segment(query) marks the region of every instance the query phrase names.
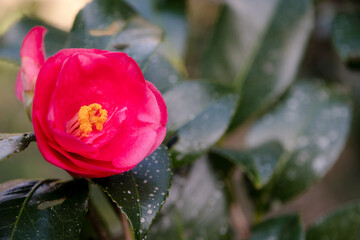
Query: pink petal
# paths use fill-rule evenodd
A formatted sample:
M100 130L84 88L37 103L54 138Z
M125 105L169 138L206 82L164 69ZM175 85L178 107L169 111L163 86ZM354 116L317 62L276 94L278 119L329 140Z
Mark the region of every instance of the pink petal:
M47 31L45 27L37 26L30 30L30 31L25 37L22 44L20 52L21 62L21 73L22 71L21 79L24 91L33 91L35 86L36 79L39 71L45 60L45 55L44 38Z
M23 57L29 58L41 65L45 62L45 58L44 37L47 31L48 30L44 27L40 26L35 26L37 27L32 28L29 32L24 38L20 52L20 58L25 58Z
M153 152L158 148L165 138L166 134L166 127L161 127L161 128L157 130L157 136L154 144L150 150L147 155L149 155Z
M46 160L54 165L63 169L71 171L80 174L85 174L89 173L86 169L82 169L75 165L68 159L62 155L47 143L51 142L46 138L46 137L37 122L34 122L34 130L36 134L38 148Z
M156 98L158 106L159 106L161 117L160 123L164 126L166 126L168 118L167 109L167 107L163 98L161 94L151 82L146 81L146 84L147 86L152 92Z
M102 147L100 154L103 158L111 159L114 166L119 169L128 169L134 167L147 156L149 152L152 148L156 140L157 134L153 129L149 128L137 128L132 131L126 130L128 131L119 131L118 135L113 138L111 142ZM130 127L125 127L128 129Z

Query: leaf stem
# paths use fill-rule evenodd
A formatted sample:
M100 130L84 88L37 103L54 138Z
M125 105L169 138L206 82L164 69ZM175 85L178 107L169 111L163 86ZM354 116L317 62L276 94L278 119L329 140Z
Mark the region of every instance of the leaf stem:
M229 187L229 191L233 193L232 203L230 203L230 217L232 221L233 229L235 230L235 234L241 239L247 239L251 236L250 224L245 212L244 206L251 207L247 205L248 200L241 197L247 194L243 191L246 187L243 178L242 172L238 170L234 170L230 175Z
M96 233L99 239L106 240L111 240L101 221L100 222L100 217L97 212L94 206L90 200L89 201L88 206L89 210L88 217L90 221L93 226Z

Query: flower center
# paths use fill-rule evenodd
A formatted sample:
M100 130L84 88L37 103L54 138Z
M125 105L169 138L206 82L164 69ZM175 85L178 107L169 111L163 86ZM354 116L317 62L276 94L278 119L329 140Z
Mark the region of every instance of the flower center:
M89 137L89 135L93 130L94 128L99 131L103 130L103 125L107 119L108 115L107 110L103 109L101 105L97 103L92 103L94 104L86 105L82 106L77 114L68 122L67 127L68 132L76 136L83 137Z

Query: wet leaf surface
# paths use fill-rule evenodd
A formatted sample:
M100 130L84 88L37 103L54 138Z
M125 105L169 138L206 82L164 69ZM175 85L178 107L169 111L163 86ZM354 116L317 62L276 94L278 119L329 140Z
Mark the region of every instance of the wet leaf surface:
M145 79L151 82L156 86L159 91L163 93L172 87L181 82L185 79L184 73L181 71L180 66L178 67L171 63L163 52L163 49L158 49L150 58L150 60L144 71L144 75Z
M167 149L161 145L157 150L131 170L122 174L113 176L107 178L93 179L93 181L102 187L102 188L120 208L127 217L131 225L136 240L137 239L143 239L147 234L153 221L163 205L170 189L172 174L171 167L171 163Z
M262 204L268 204L275 200L286 201L300 193L310 186L327 173L337 159L346 141L349 131L352 113L348 98L345 94L312 81L301 81L292 87L290 91L286 97L277 107L257 121L250 130L247 139L248 146L253 147L258 146L271 140L279 141L285 149L285 151L281 158L280 168L272 179L270 185L261 192L257 199L262 199Z
M213 84L205 81L187 81L172 88L163 95L168 108L168 134L167 141L175 140L171 147L171 154L175 165L179 165L188 164L204 153L213 145L218 141L225 132L232 118L237 102L237 96L228 89L217 84Z

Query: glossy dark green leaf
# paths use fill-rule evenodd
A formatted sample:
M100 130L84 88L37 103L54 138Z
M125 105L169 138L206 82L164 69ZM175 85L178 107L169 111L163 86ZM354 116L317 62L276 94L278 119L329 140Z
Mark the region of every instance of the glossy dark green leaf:
M213 145L217 142L226 131L234 113L237 102L237 95L232 93L230 90L219 85L203 81L187 81L172 88L163 95L168 109L168 145L172 145L171 152L175 165L179 165L186 164L194 160L209 149Z
M161 145L157 150L131 170L122 174L105 178L97 179L93 179L94 182L100 185L103 189L113 200L127 217L130 223L136 239L143 239L147 234L154 219L165 202L171 183L172 174L171 169L171 163L167 149Z
M244 151L240 151L228 149L216 148L212 150L212 153L220 156L234 163L242 168L257 189L261 188L268 183L273 175L281 156L285 152L281 144L275 141L264 144L256 148L250 150Z
M159 91L163 93L170 88L183 81L185 77L182 70L181 72L182 66L175 66L168 58L164 52L163 48L156 51L150 58L145 70L143 71L145 79L151 82L156 86Z
M129 4L145 18L151 22L161 27L165 32L165 41L167 44L167 50L172 51L179 56L184 56L186 47L186 42L188 37L187 30L187 22L185 12L185 1L183 0L172 1L154 0L143 1L141 0L124 0Z
M68 182L64 182L51 180L43 181L26 181L6 191L0 193L0 239L20 240L25 239L67 239L72 240L78 237L82 227L87 209L88 195L88 183L84 180L77 180Z
M25 150L23 149L27 148L31 141L35 141L35 135L32 133L22 133L20 134L0 134L0 161L7 158L12 155L19 152Z
M252 235L250 240L270 240L268 239L275 240L305 240L305 235L303 231L299 215L287 215L289 216L284 216L267 220L255 226L252 230Z
M234 119L233 127L243 122L253 114L265 109L281 95L293 81L303 54L305 46L313 25L312 0L271 0L267 1L257 0L226 0L208 52L203 69L203 76L223 82L232 83L241 94L241 101Z
M228 233L229 229L227 199L225 194L224 183L220 181L205 156L195 162L187 178L181 177L175 175L173 184L166 204L159 217L150 232L148 239L151 240L161 239L184 240L200 239L219 240L231 239Z
M258 146L271 140L277 140L282 144L285 150L282 159L282 168L278 172L276 177L272 179L272 183L269 188L265 188L263 192L267 197L263 199L267 204L276 199L283 201L290 199L306 189L312 184L325 175L337 159L346 141L349 131L351 119L351 108L347 96L335 89L331 89L321 84L310 81L301 81L293 86L284 100L271 112L267 114L257 121L250 130L247 139L248 146L253 147Z
M63 48L68 35L68 33L56 28L49 25L40 20L27 17L24 17L16 23L1 37L0 42L0 58L18 63L20 63L20 49L24 38L27 33L35 26L40 25L46 27L48 31L45 37L45 41L46 55L50 56L54 54L58 51Z
M356 202L354 203L336 210L327 215L322 217L313 224L309 228L306 233L306 240L356 240L360 239L360 202Z
M348 66L359 69L360 67L360 40L359 42L360 36L360 12L357 12L349 14L340 14L335 18L332 31L332 38L335 48L342 59Z
M124 52L136 60L140 67L144 68L149 60L149 58L163 39L163 37L161 29L138 16L129 5L122 1L108 1L94 0L83 8L77 15L72 29L70 33L69 40L67 47L73 47L105 49L113 51L119 51Z

